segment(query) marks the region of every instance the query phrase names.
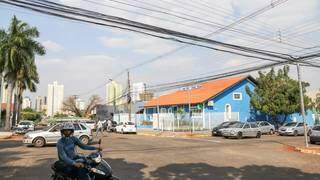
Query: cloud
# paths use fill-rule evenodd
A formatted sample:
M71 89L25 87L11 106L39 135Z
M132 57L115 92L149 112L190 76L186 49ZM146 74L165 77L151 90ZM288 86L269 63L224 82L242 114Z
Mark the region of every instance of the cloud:
M109 47L113 47L111 48L118 47L126 47L130 44L129 43L128 39L120 38L114 38L102 37L97 38L99 39L104 46Z
M60 52L65 48L61 47L63 46L59 44L50 40L49 40L42 42L42 44L46 49L46 50L54 52Z
M164 53L169 51L177 47L176 44L168 41L146 36L139 35L133 34L123 33L121 37L120 38L121 33L120 32L116 32L117 37L109 37L103 36L98 38L98 39L102 44L104 46L110 48L127 48L132 52L138 54L149 54L156 55Z

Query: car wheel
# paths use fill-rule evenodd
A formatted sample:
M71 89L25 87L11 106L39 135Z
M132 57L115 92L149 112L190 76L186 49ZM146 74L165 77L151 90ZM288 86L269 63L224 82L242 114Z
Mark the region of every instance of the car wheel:
M310 136L311 134L311 130L309 130L307 134L307 136Z
M229 137L228 136L224 136L224 138L228 139Z
M257 132L256 138L261 138L261 132Z
M269 134L272 135L274 134L274 130L272 129L271 128Z
M315 142L311 140L310 141L311 144L315 144Z
M89 142L89 137L85 136L82 136L79 138L82 143L87 145Z
M39 137L35 138L35 140L33 141L33 145L36 147L43 147L45 144L45 139L41 137Z
M243 137L243 136L242 132L238 132L237 137L237 139L242 139Z
M298 131L296 129L293 134L295 136L299 135L298 134Z

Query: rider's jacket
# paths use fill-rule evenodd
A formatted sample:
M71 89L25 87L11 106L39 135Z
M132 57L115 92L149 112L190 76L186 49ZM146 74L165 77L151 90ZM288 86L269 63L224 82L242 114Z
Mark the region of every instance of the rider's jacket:
M73 165L75 164L75 160L77 157L76 146L78 146L82 149L87 150L94 150L98 149L96 147L83 144L78 138L74 136L69 136L71 137L63 137L58 140L57 147L59 160L62 161L68 165Z

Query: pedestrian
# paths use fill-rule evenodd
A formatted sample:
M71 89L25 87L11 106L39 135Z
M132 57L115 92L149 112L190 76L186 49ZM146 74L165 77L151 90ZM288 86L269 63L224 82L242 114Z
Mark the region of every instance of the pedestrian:
M102 137L103 135L103 126L102 122L98 120L96 126L96 137L98 137L98 133L100 133Z

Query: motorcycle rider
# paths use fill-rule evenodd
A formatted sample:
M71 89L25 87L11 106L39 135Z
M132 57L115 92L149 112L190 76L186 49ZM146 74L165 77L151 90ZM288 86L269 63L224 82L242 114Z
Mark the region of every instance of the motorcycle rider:
M77 137L73 136L74 130L75 129L73 123L64 123L61 128L60 132L62 137L58 140L57 147L59 161L58 162L63 165L62 171L67 174L73 175L78 180L90 180L90 178L86 169L84 169L84 164L74 161L78 158L77 153L75 148L78 146L82 149L87 150L97 150L101 151L101 148L96 147L83 144Z

